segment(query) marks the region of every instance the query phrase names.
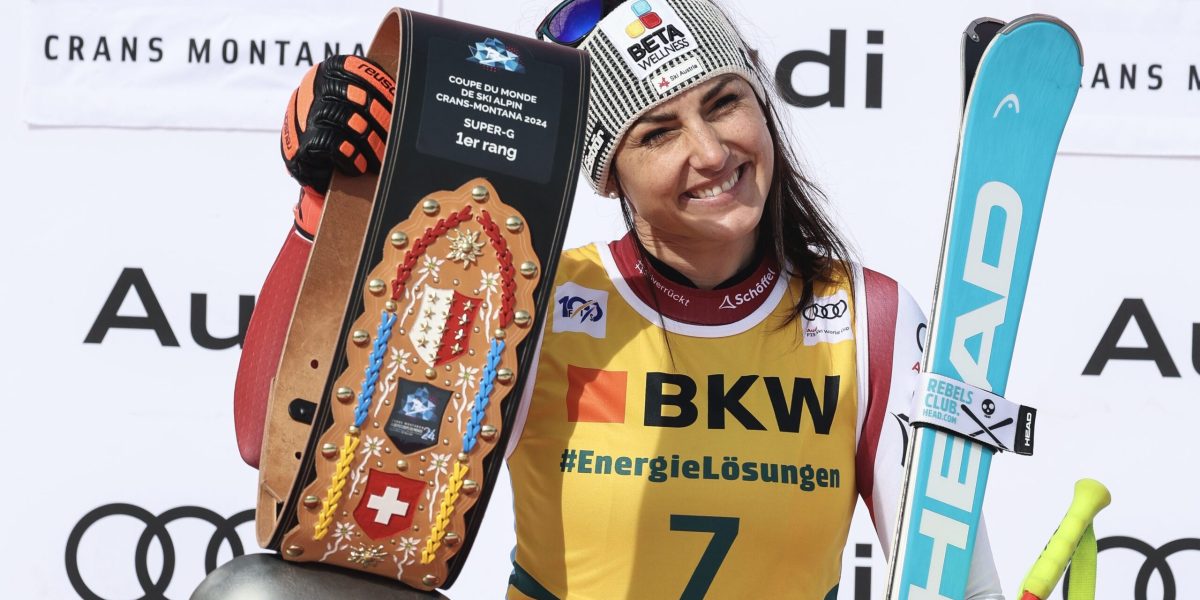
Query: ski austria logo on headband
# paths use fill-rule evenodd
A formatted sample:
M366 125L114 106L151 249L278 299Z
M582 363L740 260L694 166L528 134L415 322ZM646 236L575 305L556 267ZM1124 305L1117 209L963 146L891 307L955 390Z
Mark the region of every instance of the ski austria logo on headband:
M669 69L661 75L659 75L655 85L655 89L660 96L665 94L686 81L704 71L703 67L699 61L694 56L686 59Z
M695 49L695 37L670 5L664 0L638 0L627 4L628 10L619 8L605 18L599 26L605 35L617 48L628 66L640 80L644 80L668 60Z
M813 346L823 343L834 343L854 339L848 299L845 290L839 290L835 295L816 297L802 310L804 346Z
M608 292L584 287L572 282L566 282L555 289L556 304L553 310L552 333L574 332L587 334L594 338L601 339L606 338L606 324Z

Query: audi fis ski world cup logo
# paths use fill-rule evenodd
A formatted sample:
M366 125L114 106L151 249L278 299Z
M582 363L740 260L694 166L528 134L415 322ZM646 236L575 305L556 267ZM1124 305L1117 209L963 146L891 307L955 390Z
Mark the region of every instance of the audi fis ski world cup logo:
M809 320L824 319L834 319L845 315L848 309L848 306L845 300L840 300L834 303L819 304L815 303L805 307L802 312L803 317Z
M505 42L493 37L488 37L482 42L477 42L472 46L468 46L469 54L467 61L479 64L487 69L495 71L502 70L509 72L524 73L525 69L518 54L506 46Z
M629 20L618 18L604 19L600 25L601 31L619 48L625 43L621 54L627 65L640 79L646 79L658 67L670 59L694 48L694 36L671 6L663 0L657 0L653 3L648 0L638 0L630 5Z
M81 564L90 555L81 555L80 548L85 536L99 523L113 517L125 517L117 520L126 521L130 518L140 522L142 529L133 548L111 547L111 538L101 541L89 538L88 549L100 548L101 552L122 555L132 550L132 570L145 598L165 599L167 590L175 575L178 550L174 539L168 530L168 525L180 520L197 520L212 526L213 532L204 546L203 574L210 573L218 567L218 555L223 547L228 547L233 557L244 555L245 549L237 529L241 525L254 522L255 509L244 510L227 518L209 509L193 506L176 507L157 515L139 506L123 503L114 503L99 507L86 514L74 527L68 537L65 550L65 565L68 579L76 593L84 600L107 600L98 591L107 591L102 581L85 581L84 573L96 573L98 569ZM161 554L161 564L156 574L151 572L152 546L156 546ZM194 570L193 576L198 580L201 575L198 565L185 567ZM121 579L120 574L113 574L110 579Z
M833 343L851 339L853 335L848 297L843 289L832 296L815 297L813 301L802 309L801 314L803 321L804 345L810 346L822 343Z

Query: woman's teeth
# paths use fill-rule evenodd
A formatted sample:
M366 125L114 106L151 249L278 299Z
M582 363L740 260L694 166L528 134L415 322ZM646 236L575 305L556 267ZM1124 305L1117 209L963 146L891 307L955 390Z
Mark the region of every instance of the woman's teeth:
M736 169L732 174L729 179L720 185L715 186L710 189L694 192L689 192L688 195L694 198L702 199L706 198L710 198L730 189L738 182L739 178L740 169Z

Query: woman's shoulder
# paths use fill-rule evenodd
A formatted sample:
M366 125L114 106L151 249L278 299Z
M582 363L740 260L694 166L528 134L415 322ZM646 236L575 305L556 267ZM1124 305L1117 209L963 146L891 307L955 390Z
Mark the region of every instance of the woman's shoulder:
M919 320L924 321L924 311L920 304L905 285L895 278L881 271L868 266L851 264L851 275L856 295L860 294L865 295L869 303L871 297L883 299L890 298L889 303L894 303L901 312L915 314Z
M829 276L813 283L813 295L818 298L838 296L840 291L856 300L866 298L884 296L895 298L895 302L908 309L914 308L921 310L918 303L908 289L895 278L877 269L854 262L839 262L831 268Z
M594 242L564 250L560 255L556 276L556 280L561 281L570 280L578 277L603 274L604 266L601 256L601 247L605 244L602 242Z

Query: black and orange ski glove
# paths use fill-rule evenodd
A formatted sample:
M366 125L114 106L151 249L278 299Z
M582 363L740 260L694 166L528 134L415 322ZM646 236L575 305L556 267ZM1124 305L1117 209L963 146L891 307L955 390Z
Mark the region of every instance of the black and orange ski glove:
M351 176L380 171L386 137L389 129L394 98L395 83L382 67L366 59L351 55L339 55L328 58L308 71L289 100L281 135L281 152L289 172L303 187L301 197L295 209L296 227L310 238L315 234L324 200L334 169Z

